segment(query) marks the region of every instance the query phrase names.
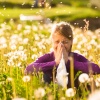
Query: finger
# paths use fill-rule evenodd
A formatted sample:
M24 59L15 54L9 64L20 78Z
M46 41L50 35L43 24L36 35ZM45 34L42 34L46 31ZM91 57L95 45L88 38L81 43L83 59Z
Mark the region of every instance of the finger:
M63 49L61 44L59 44L57 48L57 52L58 54L62 54Z

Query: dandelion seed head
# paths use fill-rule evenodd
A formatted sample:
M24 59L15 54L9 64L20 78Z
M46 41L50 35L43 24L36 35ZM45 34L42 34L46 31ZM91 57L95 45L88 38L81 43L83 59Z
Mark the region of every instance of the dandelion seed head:
M38 56L34 54L30 57L33 59L33 60L38 58Z
M14 44L10 46L11 50L16 50L16 45Z
M61 97L60 100L66 100L66 98L65 97Z
M90 94L89 95L88 99L86 100L100 100L100 90L96 90Z
M46 93L45 92L44 88L40 87L34 91L34 95L36 98L40 98L44 97Z
M91 50L92 48L91 44L90 46L89 44L87 47L86 45L87 50Z
M21 51L25 48L23 46L19 46L18 50L19 49Z
M85 73L83 73L78 77L80 78L78 78L80 83L84 83L88 81L89 79L89 75Z
M81 49L82 48L80 44L78 44L77 47L79 49Z
M38 31L38 27L36 26L32 26L32 28L34 31Z
M25 44L27 44L29 40L28 38L24 38L22 43Z
M30 80L30 76L25 76L21 79L25 82L29 82Z
M11 82L13 79L14 78L9 77L8 76L7 81Z
M96 87L100 87L100 77L98 77L95 79Z
M4 37L0 37L0 44L2 44L6 43L6 38Z
M11 100L26 100L28 99L22 98L14 98Z
M0 49L2 49L7 48L7 44L5 43L1 45L0 44Z
M76 93L74 89L72 88L68 88L70 89L67 89L65 93L67 97L73 97Z
M74 50L74 52L81 54L82 53L78 50Z
M22 24L18 24L17 26L17 30L21 30L22 28Z

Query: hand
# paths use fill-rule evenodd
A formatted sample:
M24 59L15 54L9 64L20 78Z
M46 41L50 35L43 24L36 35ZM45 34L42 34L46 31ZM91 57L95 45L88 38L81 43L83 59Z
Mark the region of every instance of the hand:
M67 64L68 58L68 51L67 53L66 49L62 43L59 43L57 48L58 49L54 51L55 57L55 61L57 66L59 64L62 57L62 53L63 55L64 59Z
M55 60L57 66L59 64L62 57L62 48L63 50L62 45L60 42L58 45L58 47L54 50Z
M66 64L68 61L68 51L67 53L65 46L64 48L64 44L62 47L63 47L62 53L63 51L63 57L65 61Z

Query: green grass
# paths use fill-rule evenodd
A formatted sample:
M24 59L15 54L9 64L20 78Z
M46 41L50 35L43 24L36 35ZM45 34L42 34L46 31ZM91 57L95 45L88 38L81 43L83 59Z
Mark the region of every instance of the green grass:
M21 9L17 8L13 9L7 9L9 8L5 9L0 9L0 22L1 22L11 19L11 18L19 20L19 18L20 14L29 15L35 15L39 14L37 15L42 15L47 18L50 18L52 20L65 20L70 21L81 18L94 17L92 18L99 17L100 17L100 14L98 10L95 10L90 8L78 7L62 6L61 7L57 7L49 9L47 8L42 8L34 9L36 8L30 9Z
M0 0L0 2L5 2L18 3L31 3L35 0Z
M75 0L77 1L71 0L52 0L52 4L55 4L56 5L61 3L67 5L80 6L87 6L87 5L89 2L89 0ZM5 2L18 3L32 3L36 0L16 0L18 1L14 0L0 0L0 2ZM50 0L45 0L48 1Z

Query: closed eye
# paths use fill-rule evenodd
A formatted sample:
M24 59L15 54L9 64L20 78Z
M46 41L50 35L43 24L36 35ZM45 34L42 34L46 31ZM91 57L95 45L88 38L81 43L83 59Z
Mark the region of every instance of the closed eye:
M55 41L56 44L60 43L58 42L60 41Z
M66 41L62 41L63 44L68 44L70 42Z

